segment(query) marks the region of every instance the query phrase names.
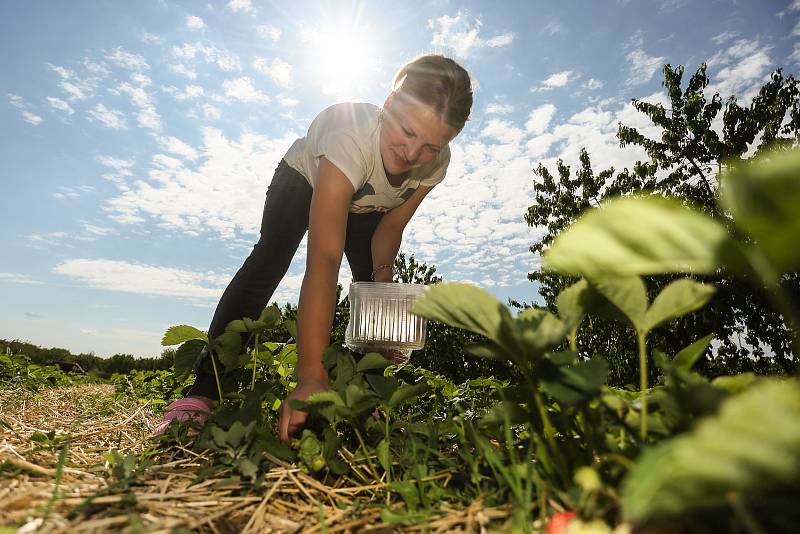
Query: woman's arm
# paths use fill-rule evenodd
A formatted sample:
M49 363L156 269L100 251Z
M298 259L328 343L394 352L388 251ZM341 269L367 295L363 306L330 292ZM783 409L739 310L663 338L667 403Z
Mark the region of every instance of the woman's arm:
M348 213L354 189L347 177L334 165L323 157L320 161L318 178L312 197L309 218L309 232L306 268L300 294L298 309L298 362L297 366L298 386L286 399L280 409L279 436L284 441L288 441L290 435L302 427L307 417L306 413L290 409L287 402L291 399L305 400L308 396L328 388L328 375L322 363L323 351L330 341L330 334L335 308L336 285L344 247Z
M432 187L420 186L407 201L391 210L383 216L374 233L371 244L372 250L373 270L385 265L393 266L396 257L401 245L403 231L424 198L432 189ZM375 282L392 282L392 269L387 268L375 271Z

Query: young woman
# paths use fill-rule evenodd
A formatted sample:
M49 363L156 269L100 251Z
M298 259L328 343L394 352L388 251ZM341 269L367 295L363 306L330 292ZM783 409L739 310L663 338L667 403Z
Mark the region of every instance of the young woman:
M298 304L298 343L297 386L280 407L279 436L285 441L305 424L306 413L289 408L288 400L305 398L328 387L328 375L322 363L322 351L329 344L338 275L343 253L347 258L355 281L391 281L394 261L400 247L403 230L426 195L444 178L450 157L449 144L467 122L472 106L472 85L467 71L450 58L430 53L412 60L398 71L383 108L363 103L344 103L331 106L315 117L305 137L295 141L279 164L267 192L260 239L221 297L209 330L209 339L221 335L229 322L244 317L258 317L285 274L304 234L309 232L306 267ZM213 375L199 365L196 380L187 397L171 404L155 433L161 433L172 420L193 417L201 423L218 395Z

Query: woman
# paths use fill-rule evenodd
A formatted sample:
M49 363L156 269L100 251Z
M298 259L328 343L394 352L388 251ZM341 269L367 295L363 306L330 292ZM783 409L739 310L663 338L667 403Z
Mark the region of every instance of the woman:
M279 435L285 441L305 424L306 413L289 408L289 399L303 399L328 388L328 375L322 363L322 352L328 344L336 302L336 287L342 255L346 255L355 281L391 281L394 261L400 247L403 230L426 195L444 178L450 157L449 142L461 131L469 116L472 104L472 87L467 71L451 59L435 53L418 57L402 67L395 76L392 91L382 109L370 104L354 103L335 104L322 112L311 124L306 136L294 142L277 168L267 192L260 239L223 294L209 329L209 339L219 336L230 321L244 317L258 317L285 274L304 234L309 233L306 269L299 297L297 387L280 406ZM196 380L187 397L171 404L156 432L160 434L173 419L185 420L193 416L202 423L206 419L196 413L210 411L212 400L218 397L213 375L199 365Z

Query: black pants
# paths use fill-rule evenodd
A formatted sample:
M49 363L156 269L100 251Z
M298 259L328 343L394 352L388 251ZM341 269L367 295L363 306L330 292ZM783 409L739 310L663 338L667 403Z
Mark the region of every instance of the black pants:
M298 246L308 229L310 205L313 191L305 177L282 160L276 170L266 195L259 240L242 266L230 282L219 301L208 332L210 340L221 335L230 321L247 317L256 319L267 305L275 290L287 271ZM379 212L361 214L349 214L344 252L349 264L355 281L369 281L373 269L371 247L372 236L383 214ZM196 380L187 394L219 398L213 373L209 372L207 361L201 360L196 367Z

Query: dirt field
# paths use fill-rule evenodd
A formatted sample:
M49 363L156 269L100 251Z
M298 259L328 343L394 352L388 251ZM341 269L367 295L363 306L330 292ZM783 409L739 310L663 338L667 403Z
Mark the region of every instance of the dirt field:
M127 532L131 533L158 532L246 533L265 532L485 532L488 524L500 525L509 511L483 508L478 502L463 510L446 510L415 525L400 526L381 523L381 509L374 503L386 501L382 483L363 487L327 486L291 465L284 464L266 474L263 486L257 490L243 486L237 478L210 478L193 485L198 472L210 465L204 455L182 448L157 452L148 447L148 436L160 417L160 410L128 400L116 400L110 385L86 385L70 388L44 390L34 393L0 389L0 534L4 526L21 533L40 532ZM116 461L108 462L108 453L114 449L121 453Z

